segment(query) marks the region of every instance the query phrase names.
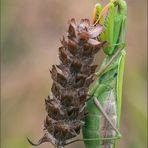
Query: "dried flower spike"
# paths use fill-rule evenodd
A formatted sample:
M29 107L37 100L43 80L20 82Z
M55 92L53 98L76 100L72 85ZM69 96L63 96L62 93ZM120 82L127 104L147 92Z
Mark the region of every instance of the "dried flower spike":
M82 19L78 25L76 24L75 19L71 19L69 23L68 36L67 40L63 37L62 42L61 40L62 45L59 49L59 57L61 62L58 66L52 65L51 75L53 82L50 96L45 100L45 104L47 113L46 119L44 123L44 130L45 134L39 141L37 144L34 144L28 139L30 143L36 146L42 143L46 142L50 142L58 148L62 148L73 140L72 138L76 137L80 132L85 114L85 101L86 103L88 89L94 78L94 73L97 65L92 65L93 60L95 55L103 45L103 43L97 40L98 35L102 32L103 27L100 25L94 26L90 26L90 23L88 19Z

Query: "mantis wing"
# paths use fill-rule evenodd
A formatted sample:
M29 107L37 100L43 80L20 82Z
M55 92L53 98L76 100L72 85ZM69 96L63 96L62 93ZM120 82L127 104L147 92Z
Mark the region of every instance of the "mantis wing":
M124 50L120 53L122 54L119 60L118 70L117 74L118 72L117 79L117 120L118 118L117 123L117 128L119 128L120 120L121 109L122 101L122 90L123 78L124 68L125 56L126 54Z

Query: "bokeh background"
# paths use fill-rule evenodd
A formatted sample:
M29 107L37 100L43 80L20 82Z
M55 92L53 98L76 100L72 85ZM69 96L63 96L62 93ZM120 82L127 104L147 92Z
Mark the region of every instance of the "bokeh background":
M56 64L59 62L58 57L58 48L60 45L60 38L64 35L66 35L67 27L67 23L70 18L75 17L78 21L82 18L90 18L91 20L93 7L97 0L19 0L1 0L1 144L2 148L29 148L33 147L27 143L26 138L28 135L35 142L43 133L43 121L46 114L44 108L44 99L50 92L51 85L52 83L49 71L52 64ZM147 0L127 0L128 7L127 18L127 33L126 37L127 47L126 46L127 51L124 80L123 95L123 102L122 111L121 126L120 130L123 136L118 145L119 148L146 148L147 128L146 130L147 120L146 112L147 106L147 33L147 19L146 15L147 9ZM76 143L66 147L68 148L84 148L83 142ZM96 57L95 63L100 64L104 56L101 51ZM42 148L52 148L52 145L48 144L44 144L39 147ZM105 0L100 0L102 4L106 4Z

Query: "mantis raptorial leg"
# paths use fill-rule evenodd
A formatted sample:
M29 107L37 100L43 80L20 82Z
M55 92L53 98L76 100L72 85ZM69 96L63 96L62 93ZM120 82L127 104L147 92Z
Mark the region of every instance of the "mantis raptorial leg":
M108 62L103 68L103 69L100 70L102 71L96 72L95 76L96 75L97 76L101 76L108 67L118 55L121 51L123 48L120 49L116 51L116 52L111 58Z

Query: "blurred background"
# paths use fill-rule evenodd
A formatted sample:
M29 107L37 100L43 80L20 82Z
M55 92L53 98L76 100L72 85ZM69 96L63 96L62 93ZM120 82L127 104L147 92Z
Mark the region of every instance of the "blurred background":
M93 7L97 0L63 0L65 1L57 0L1 0L1 140L2 148L32 148L26 141L26 136L30 137L33 141L37 141L43 134L43 121L46 114L44 108L44 99L50 92L51 85L52 83L49 70L52 64L56 64L59 62L58 57L58 48L60 45L60 38L64 35L66 35L68 20L73 17L78 21L82 18L87 18L91 19ZM126 49L127 51L125 69L123 92L123 100L121 124L121 128L120 130L123 136L118 145L119 148L146 148L147 128L146 130L147 120L146 112L147 108L147 30L147 0L127 0L128 7L127 18L127 30L126 39L127 45ZM84 148L83 142L77 143L67 146L67 148ZM100 64L104 56L101 51L96 57L95 63ZM40 148L53 148L49 143L40 146ZM104 0L100 0L103 5L107 2Z

